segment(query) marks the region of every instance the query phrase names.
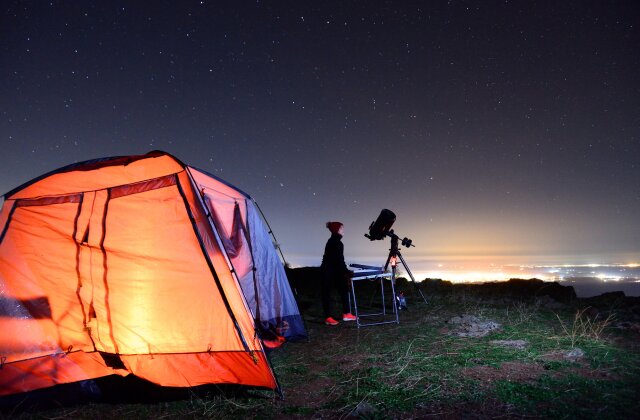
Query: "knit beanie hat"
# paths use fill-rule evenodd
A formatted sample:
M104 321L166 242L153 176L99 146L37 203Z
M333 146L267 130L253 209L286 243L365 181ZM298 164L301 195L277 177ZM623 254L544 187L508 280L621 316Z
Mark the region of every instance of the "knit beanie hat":
M328 222L326 223L326 227L330 230L332 234L337 234L339 230L343 225L342 223L335 221L333 222Z

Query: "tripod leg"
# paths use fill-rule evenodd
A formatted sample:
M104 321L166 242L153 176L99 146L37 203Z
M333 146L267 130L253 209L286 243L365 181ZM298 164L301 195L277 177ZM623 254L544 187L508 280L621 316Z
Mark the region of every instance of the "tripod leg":
M396 273L396 268L395 264L392 268L391 288L393 301L392 302L395 319L396 324L399 324L399 315L398 313L399 309L397 303L397 297L395 289Z
M387 271L388 267L392 257L393 253L393 252L391 249L388 257L384 266L384 271Z
M400 259L410 278L413 283L415 288L423 299L425 303L428 303L427 300L422 291L416 282L415 279L412 274L401 253L398 250L397 255Z
M358 328L360 328L360 319L358 313L358 309L356 300L355 287L354 282L350 280L351 292L351 298L354 298L353 299L353 309L355 310L356 322ZM351 303L351 299L350 298L350 301Z

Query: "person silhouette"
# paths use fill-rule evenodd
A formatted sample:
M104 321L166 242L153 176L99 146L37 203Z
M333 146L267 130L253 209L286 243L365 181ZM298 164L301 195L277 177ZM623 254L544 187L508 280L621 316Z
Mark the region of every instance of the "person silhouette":
M340 222L334 221L326 223L326 227L330 230L331 235L326 244L321 266L322 281L321 284L321 290L323 313L326 325L334 326L340 323L332 316L331 309L331 292L335 288L340 296L342 307L342 321L355 321L356 317L350 313L349 302L349 280L353 274L347 267L344 260L344 246L341 240L344 233L344 225Z

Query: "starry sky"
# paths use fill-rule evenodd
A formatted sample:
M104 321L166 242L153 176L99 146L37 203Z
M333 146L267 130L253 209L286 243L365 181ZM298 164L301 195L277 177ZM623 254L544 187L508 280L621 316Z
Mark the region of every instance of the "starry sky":
M442 264L453 260L504 263L627 263L640 261L640 4L636 1L432 1L213 2L203 1L3 1L0 14L0 190L1 194L41 174L70 163L100 157L167 151L185 162L215 174L249 193L261 205L291 265L319 265L328 234L324 224L331 219L345 222L345 252L348 262L383 263L388 253L388 241L370 241L362 236L384 207L396 212L395 233L412 238L416 247L403 251L408 264Z

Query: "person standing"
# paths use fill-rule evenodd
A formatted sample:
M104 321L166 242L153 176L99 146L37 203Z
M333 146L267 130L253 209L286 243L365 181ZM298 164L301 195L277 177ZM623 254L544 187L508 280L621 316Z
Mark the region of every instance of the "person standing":
M344 233L344 226L341 222L326 222L326 227L330 230L331 235L326 244L321 266L322 281L321 288L323 312L325 319L325 325L337 326L339 322L333 318L331 311L331 293L334 287L337 290L341 300L342 308L342 321L355 321L356 317L350 313L349 304L349 280L353 273L347 268L344 259L344 246L341 240Z

